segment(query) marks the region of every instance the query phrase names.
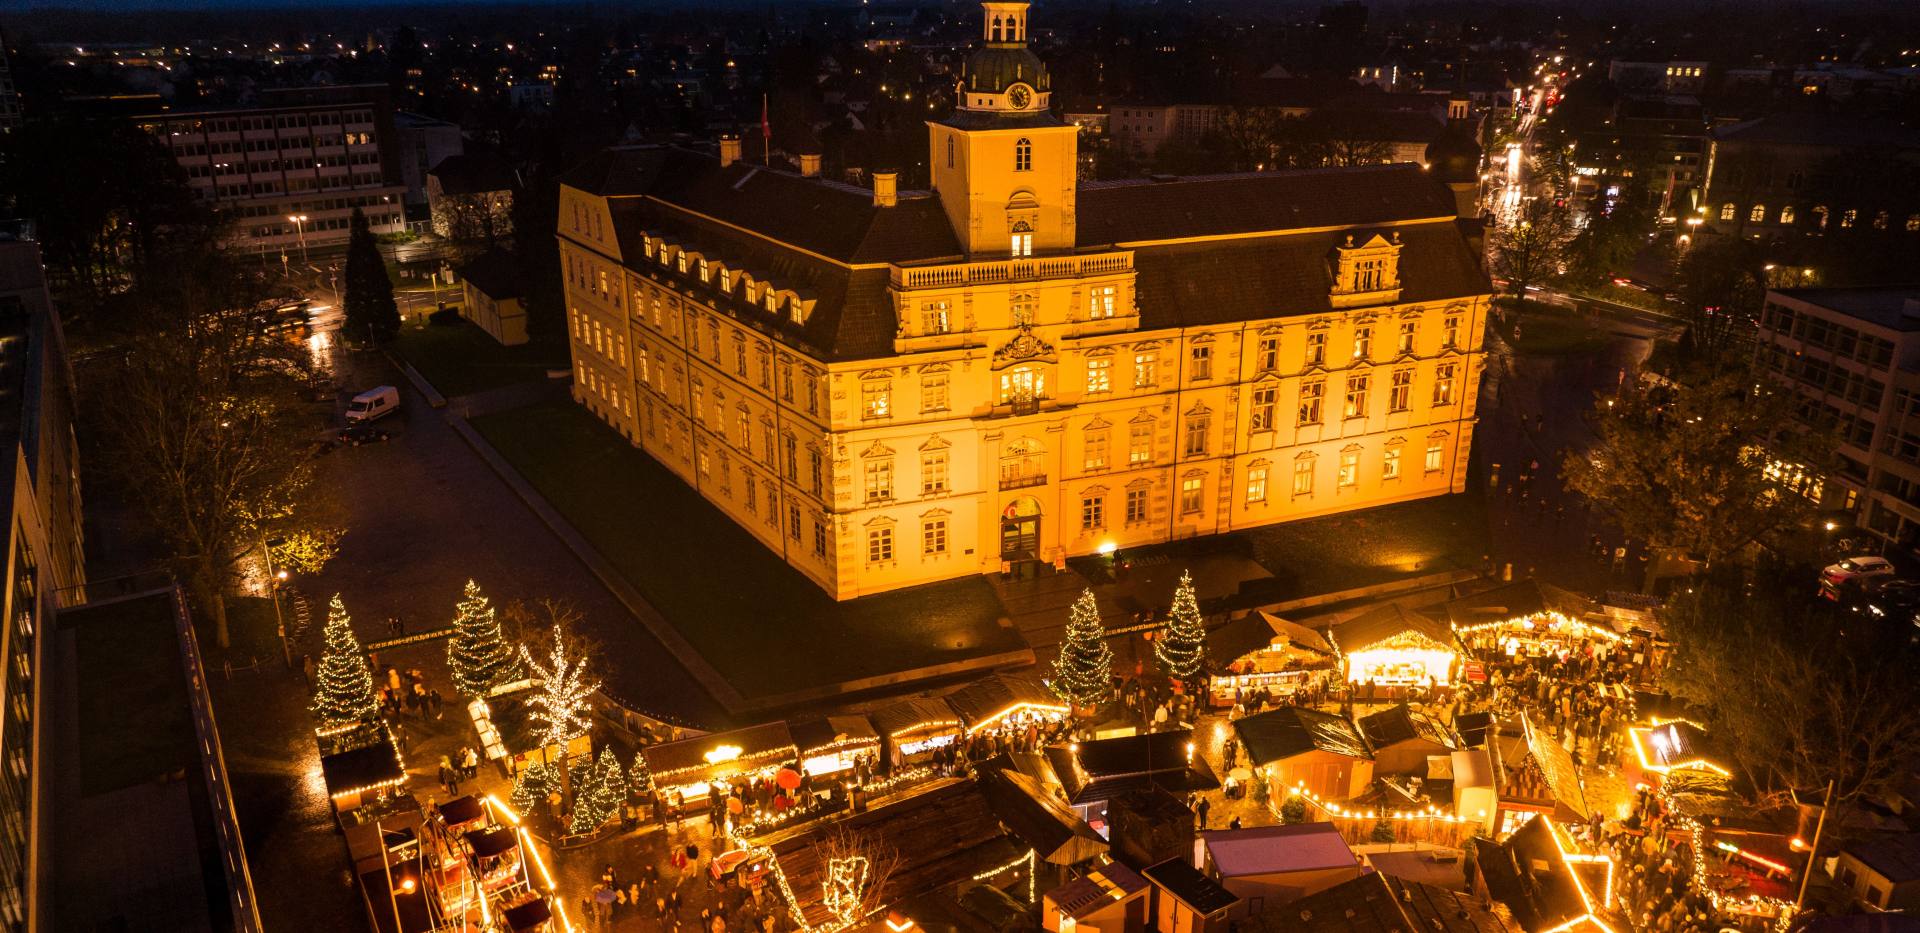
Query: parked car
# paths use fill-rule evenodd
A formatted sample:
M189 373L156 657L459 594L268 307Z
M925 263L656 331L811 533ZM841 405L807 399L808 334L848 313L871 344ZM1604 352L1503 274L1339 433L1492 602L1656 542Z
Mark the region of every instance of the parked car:
M1865 612L1874 618L1900 622L1914 622L1920 614L1920 582L1908 581L1894 581L1886 584L1865 601Z
M1821 573L1821 579L1823 583L1839 586L1865 578L1885 577L1890 578L1896 575L1896 570L1890 562L1883 558L1875 556L1858 556L1847 558L1824 568Z
M363 422L348 425L337 434L336 438L339 442L355 446L372 443L384 443L392 437L389 432Z
M345 416L348 423L374 421L391 414L400 408L400 397L397 389L392 386L380 386L357 394L349 403Z

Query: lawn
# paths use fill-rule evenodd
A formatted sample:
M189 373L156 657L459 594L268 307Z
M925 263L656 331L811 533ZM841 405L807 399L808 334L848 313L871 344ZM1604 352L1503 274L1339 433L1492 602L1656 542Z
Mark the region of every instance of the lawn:
M91 796L131 786L190 765L196 741L169 594L139 598L62 613L61 622L74 628L81 794Z
M452 398L513 384L545 380L548 369L566 369L570 366L565 343L538 339L518 347L501 346L477 326L462 321L456 324L406 326L389 346L390 351L416 368L444 397Z
M744 697L759 698L1022 649L1026 645L1014 627L1000 624L1005 611L986 579L976 576L837 603L698 495L678 478L573 403L553 402L472 419L472 424Z

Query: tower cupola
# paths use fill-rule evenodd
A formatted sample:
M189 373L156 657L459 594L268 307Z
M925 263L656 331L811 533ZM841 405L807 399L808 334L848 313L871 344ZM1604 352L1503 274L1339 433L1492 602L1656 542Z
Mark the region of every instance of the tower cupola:
M966 59L960 85L958 105L961 110L995 112L1045 112L1050 104L1051 81L1044 64L1027 46L1028 3L1014 0L985 0L983 7L982 42Z

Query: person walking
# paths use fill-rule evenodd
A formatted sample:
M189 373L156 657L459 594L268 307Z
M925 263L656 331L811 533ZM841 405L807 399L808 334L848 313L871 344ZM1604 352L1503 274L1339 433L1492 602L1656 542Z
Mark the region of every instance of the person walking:
M1199 826L1202 829L1207 828L1210 803L1207 798L1201 797L1198 803L1195 811L1198 818Z

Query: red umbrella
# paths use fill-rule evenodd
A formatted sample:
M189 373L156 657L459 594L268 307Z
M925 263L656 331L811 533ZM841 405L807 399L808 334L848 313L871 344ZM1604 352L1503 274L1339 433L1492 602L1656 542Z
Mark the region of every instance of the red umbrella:
M778 786L787 790L795 790L801 785L801 776L795 771L784 767L776 774L775 781Z

